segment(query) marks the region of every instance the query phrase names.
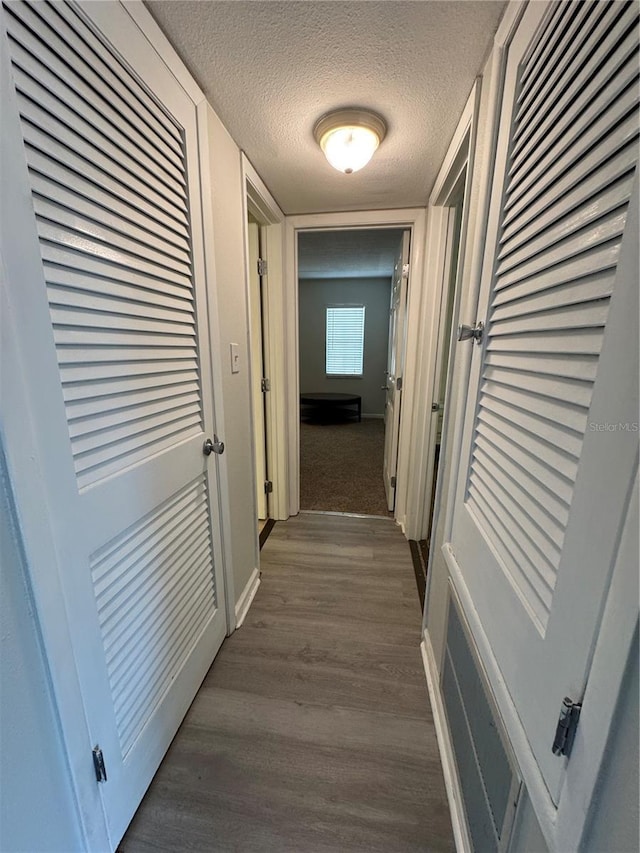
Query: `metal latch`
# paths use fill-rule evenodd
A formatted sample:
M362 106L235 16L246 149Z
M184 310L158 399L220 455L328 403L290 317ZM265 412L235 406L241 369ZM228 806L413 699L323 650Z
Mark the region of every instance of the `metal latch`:
M431 407L431 411L434 412L438 412L442 410L443 408L443 403L435 402L433 402Z
M582 704L573 702L568 696L563 701L552 747L553 754L569 756L572 748L580 715Z
M262 393L270 391L270 380L267 378L262 378L261 381L261 389Z
M92 749L92 754L97 783L98 782L107 782L107 777L106 769L102 749L97 745Z
M471 339L474 339L478 345L482 340L484 329L484 323L480 320L475 326L471 326L463 324L459 325L458 328L457 339L459 342Z
M262 276L267 274L268 266L266 259L259 258L257 262L257 266L258 276Z
M397 480L396 476L392 476L390 479L390 483L391 487L395 489L396 488Z
M269 494L273 492L273 484L271 480L266 480L264 483L264 490L265 494Z
M396 390L401 391L403 386L403 381L402 377L397 377L396 382Z

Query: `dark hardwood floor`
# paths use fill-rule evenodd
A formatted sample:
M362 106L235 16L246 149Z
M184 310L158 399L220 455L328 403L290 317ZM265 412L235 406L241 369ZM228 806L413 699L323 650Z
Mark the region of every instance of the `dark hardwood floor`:
M421 615L408 543L391 520L303 514L275 526L262 551L262 583L243 627L226 640L121 844L123 853L158 851L277 851L284 853L399 853L455 850L441 767L419 648Z

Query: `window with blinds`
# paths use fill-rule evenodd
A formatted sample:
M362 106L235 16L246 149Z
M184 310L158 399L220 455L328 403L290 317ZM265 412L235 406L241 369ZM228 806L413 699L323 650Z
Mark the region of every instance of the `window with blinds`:
M365 305L343 305L341 306L329 306L326 310L326 376L363 376L363 366L365 313Z

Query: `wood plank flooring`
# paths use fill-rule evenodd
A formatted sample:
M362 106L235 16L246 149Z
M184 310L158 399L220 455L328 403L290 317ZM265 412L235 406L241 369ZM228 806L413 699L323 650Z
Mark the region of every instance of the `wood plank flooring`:
M421 615L408 543L392 520L305 514L275 525L261 553L262 583L243 626L225 641L119 848L126 853L156 851L276 851L284 853L401 853L454 850L448 807L419 648Z

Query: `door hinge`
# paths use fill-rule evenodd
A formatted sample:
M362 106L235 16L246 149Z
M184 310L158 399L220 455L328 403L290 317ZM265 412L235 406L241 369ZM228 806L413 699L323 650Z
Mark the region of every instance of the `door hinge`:
M395 489L397 480L396 476L392 476L390 479L390 484L393 489L394 487Z
M107 782L107 776L103 753L100 747L97 744L92 751L93 760L96 777L97 782Z
M273 484L271 480L266 480L264 484L264 490L266 494L269 494L273 492Z
M580 715L582 704L573 702L568 696L563 700L552 748L554 754L559 755L570 756Z
M395 386L397 391L401 391L402 389L403 381L402 377L398 377L396 380Z
M258 275L261 276L266 275L268 270L268 265L266 259L259 258L257 261L257 267Z
M270 380L267 378L262 378L261 381L261 389L262 393L270 391Z

